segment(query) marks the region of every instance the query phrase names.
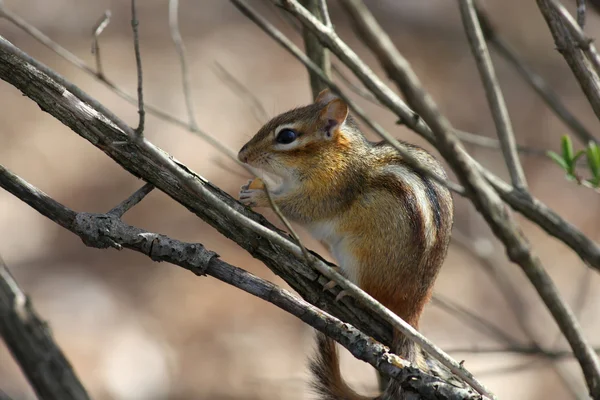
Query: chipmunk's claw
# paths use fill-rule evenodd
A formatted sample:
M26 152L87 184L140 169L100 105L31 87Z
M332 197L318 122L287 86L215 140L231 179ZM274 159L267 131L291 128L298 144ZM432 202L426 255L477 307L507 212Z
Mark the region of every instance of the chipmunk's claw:
M347 290L343 290L339 292L335 299L335 302L338 302L343 298L350 295L350 292Z
M253 180L249 180L246 184L242 186L239 194L239 198L240 202L246 206L251 207L255 207L258 205L258 201L260 197L265 195L262 189L248 189Z

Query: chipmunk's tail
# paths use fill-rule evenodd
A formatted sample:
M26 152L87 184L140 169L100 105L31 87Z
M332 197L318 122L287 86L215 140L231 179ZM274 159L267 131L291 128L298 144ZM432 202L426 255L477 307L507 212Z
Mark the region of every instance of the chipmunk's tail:
M362 396L357 393L348 386L341 375L338 354L335 342L322 333L317 333L317 355L310 361L310 366L314 379L312 383L313 388L320 396L320 400L374 400L371 398Z
M335 342L322 333L317 333L318 353L311 361L310 366L314 378L312 386L320 396L320 400L405 400L400 383L394 379L390 380L384 392L376 398L361 396L348 386L341 375L338 355ZM428 355L417 345L411 340L399 334L396 338L396 354L409 361L422 370L447 382L465 388L465 384L453 375L450 370Z

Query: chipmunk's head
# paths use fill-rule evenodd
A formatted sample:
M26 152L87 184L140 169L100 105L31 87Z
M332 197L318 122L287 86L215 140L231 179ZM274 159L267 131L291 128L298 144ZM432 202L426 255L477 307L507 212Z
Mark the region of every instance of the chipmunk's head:
M238 155L239 160L268 175L274 175L283 180L299 178L308 174L314 169L334 169L340 162L344 152L350 150L351 142L364 139L348 116L349 108L345 102L326 89L320 93L313 104L286 112L274 118L262 127L254 137L242 147Z

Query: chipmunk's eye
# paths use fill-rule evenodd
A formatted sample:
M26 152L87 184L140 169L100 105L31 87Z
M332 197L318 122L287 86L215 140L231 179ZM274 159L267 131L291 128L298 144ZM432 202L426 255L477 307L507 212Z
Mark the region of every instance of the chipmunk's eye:
M281 130L278 134L276 138L277 143L286 144L293 143L291 142L295 141L298 136L297 132L291 129L286 128Z

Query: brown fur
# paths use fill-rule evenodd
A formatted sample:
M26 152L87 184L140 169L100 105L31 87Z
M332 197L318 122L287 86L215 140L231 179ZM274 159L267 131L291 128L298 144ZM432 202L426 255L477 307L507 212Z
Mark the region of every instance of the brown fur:
M287 112L268 122L240 152L240 159L273 174L279 174L294 184L272 197L287 218L308 226L315 223L335 223L335 231L348 245L349 256L358 267L356 281L360 287L417 329L419 318L431 295L433 284L447 252L453 220L453 203L448 190L407 165L397 151L388 144L367 142L350 117L329 132L328 127L336 123L327 116L339 116L339 110L332 111L326 108L338 99L326 104L317 103ZM352 391L344 382L341 376L334 342L318 335L319 356L311 365L324 400L365 399ZM397 331L391 348L398 354L423 368L428 367L421 350ZM275 144L275 131L279 126L292 124L299 135L297 147L282 149ZM443 168L428 152L414 145L402 143L407 151L441 176L445 176ZM399 398L399 386L392 381L380 400ZM266 201L258 199L257 205L266 205ZM339 265L343 270L349 266Z

